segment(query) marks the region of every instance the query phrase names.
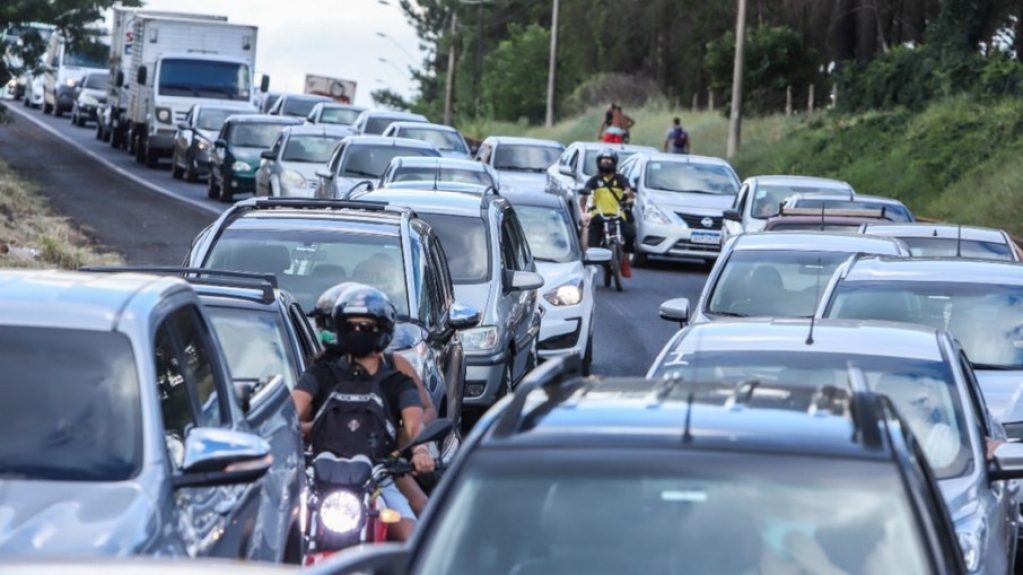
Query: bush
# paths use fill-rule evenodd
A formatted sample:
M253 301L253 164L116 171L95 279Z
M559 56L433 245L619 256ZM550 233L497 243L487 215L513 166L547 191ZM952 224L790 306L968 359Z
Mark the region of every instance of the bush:
M564 102L564 110L567 115L578 115L594 107L604 108L611 102L630 108L639 108L654 100L664 99L655 81L651 78L619 73L605 73L593 76L581 84Z

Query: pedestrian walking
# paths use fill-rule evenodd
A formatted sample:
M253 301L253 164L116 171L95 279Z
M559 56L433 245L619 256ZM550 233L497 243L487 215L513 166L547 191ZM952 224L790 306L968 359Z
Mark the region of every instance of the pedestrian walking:
M681 124L680 118L674 117L672 125L667 132L663 148L665 152L676 154L686 154L690 153L690 141L689 134Z

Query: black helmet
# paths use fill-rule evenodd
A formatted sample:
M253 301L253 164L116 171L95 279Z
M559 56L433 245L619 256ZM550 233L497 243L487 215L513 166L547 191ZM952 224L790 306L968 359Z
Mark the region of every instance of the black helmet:
M371 337L368 351L379 352L387 348L393 339L397 315L395 306L386 294L378 289L361 283L348 283L340 285L345 287L338 294L330 315L332 320L334 331L337 335L339 345L359 356L362 345L350 345L356 338ZM362 317L373 318L379 328L370 335L348 329L350 317Z
M337 346L338 337L333 314L335 306L342 294L347 290L362 285L354 282L344 282L331 287L320 295L311 314L321 341L328 349Z
M612 148L603 148L598 154L596 158L597 167L599 171L609 173L617 171L618 159L618 155ZM609 160L609 162L605 162L604 160Z

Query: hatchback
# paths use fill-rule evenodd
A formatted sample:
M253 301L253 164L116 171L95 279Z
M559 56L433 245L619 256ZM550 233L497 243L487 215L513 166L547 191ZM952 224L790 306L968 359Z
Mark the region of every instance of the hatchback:
M303 124L302 120L296 118L255 114L241 114L229 117L222 126L210 154L210 174L207 181L208 197L228 203L233 202L236 193L255 193L255 173L260 164L262 152L270 148L284 127Z
M188 112L183 121L179 123L174 137L171 164L172 177L179 179L183 177L187 182L197 182L201 176L208 176L210 165L210 155L218 133L228 117L235 114L255 113L256 109L252 106L244 103L232 104L219 103L221 104L195 104Z
M358 185L368 183L373 186L378 185L381 177L394 158L404 156L417 157L441 157L440 153L432 144L420 140L374 136L351 136L340 141L333 151L325 166L316 171L318 181L315 198L345 198Z
M315 171L325 166L340 140L353 134L347 127L330 124L300 125L285 127L269 149L261 152L261 163L256 172L256 196L293 197L313 197L320 181Z
M545 191L547 187L547 170L558 161L565 148L559 141L543 139L499 136L492 136L485 139L478 148L475 159L489 166L497 172L500 180L501 189L510 191L529 192Z
M442 156L452 158L470 160L471 156L468 145L460 132L456 129L447 125L418 122L397 121L391 124L382 132L381 136L408 138L422 140L433 144L440 152Z

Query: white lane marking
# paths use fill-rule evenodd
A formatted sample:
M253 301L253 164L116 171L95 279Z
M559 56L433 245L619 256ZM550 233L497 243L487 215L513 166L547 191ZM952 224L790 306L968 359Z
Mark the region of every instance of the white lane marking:
M86 148L71 138L63 134L43 121L33 117L28 112L11 105L6 105L7 110L30 121L50 134L62 140L106 167L110 170L154 192L218 215L222 214L222 210L203 202L182 196L148 181L120 167L93 151Z

